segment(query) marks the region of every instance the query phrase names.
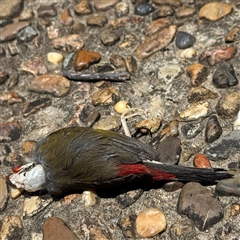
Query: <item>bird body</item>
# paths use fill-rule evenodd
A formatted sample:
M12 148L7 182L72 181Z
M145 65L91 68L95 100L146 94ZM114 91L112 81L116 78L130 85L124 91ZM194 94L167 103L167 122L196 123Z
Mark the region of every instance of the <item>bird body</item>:
M155 181L169 181L173 180L205 182L211 184L219 180L233 176L225 171L221 171L217 169L203 169L187 167L176 165L170 165L159 163L159 153L151 147L137 140L115 132L82 127L67 127L52 133L38 142L35 153L35 161L37 165L41 165L45 174L45 183L44 187L53 195L65 195L70 192L89 189L90 188L101 188L118 186L125 183L142 180Z

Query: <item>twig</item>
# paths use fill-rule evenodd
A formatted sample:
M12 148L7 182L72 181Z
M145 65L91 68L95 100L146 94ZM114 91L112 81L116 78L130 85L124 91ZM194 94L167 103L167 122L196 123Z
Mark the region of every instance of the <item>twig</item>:
M70 79L78 81L99 81L103 80L114 81L123 81L130 80L130 74L126 72L110 73L93 73L85 74L77 72L71 71L63 71L62 75Z

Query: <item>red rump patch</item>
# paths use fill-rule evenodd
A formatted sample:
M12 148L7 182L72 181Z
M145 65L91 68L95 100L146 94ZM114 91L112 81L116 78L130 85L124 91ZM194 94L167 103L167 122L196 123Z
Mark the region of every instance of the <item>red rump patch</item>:
M139 174L151 175L152 176L154 180L168 180L175 179L176 177L176 176L165 172L160 170L156 169L147 168L147 167L141 164L122 164L118 166L119 169L118 176L126 176L132 174L138 175Z

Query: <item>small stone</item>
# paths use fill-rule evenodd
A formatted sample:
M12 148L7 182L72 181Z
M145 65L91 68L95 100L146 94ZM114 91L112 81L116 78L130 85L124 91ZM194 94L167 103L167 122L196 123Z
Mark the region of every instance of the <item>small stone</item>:
M199 18L205 18L211 21L216 21L227 15L231 13L233 6L229 4L218 2L212 2L204 5L200 10L198 14Z
M170 83L175 79L180 76L183 72L182 68L178 65L172 65L168 64L170 65L164 66L159 68L158 74L158 78L160 79L164 79L166 84L168 84Z
M119 225L123 233L124 237L128 239L129 238L135 239L136 237L135 223L134 225L137 216L135 215L130 215L122 218L118 221L118 225Z
M174 25L170 25L172 26L166 27L158 31L151 36L147 38L146 39L137 49L136 52L136 56L139 58L145 58L149 56L154 53L163 49L171 42L174 37L176 30L176 26Z
M48 70L43 57L39 56L38 56L31 59L24 63L22 70L25 71L29 72L36 76L37 75L39 75L46 74Z
M16 215L11 215L13 216L5 216L2 221L1 231L0 232L0 239L5 240L18 239L22 239L23 231L23 225L20 216Z
M178 127L178 122L177 120L173 120L165 126L164 127L160 134L162 138L163 137L168 137L172 136L174 137L178 135L179 134Z
M202 61L207 60L208 64L212 66L219 62L226 60L230 60L232 58L236 51L235 47L231 46L220 46L218 47L212 48L201 54L200 59Z
M101 42L106 46L111 46L115 44L119 39L120 41L120 37L119 36L114 30L110 29L105 29L107 30L102 31L100 35Z
M117 68L121 68L125 67L125 61L123 57L117 54L112 54L114 55L111 55L110 59L110 63L115 67Z
M236 92L227 93L220 98L218 102L216 107L218 115L223 118L231 118L237 116L238 112L240 108L240 92L236 91Z
M4 42L6 41L13 40L16 36L19 31L24 28L28 26L31 23L24 21L20 22L18 22L10 24L5 27L0 29L0 42Z
M153 0L152 2L157 5L163 5L167 4L174 7L178 7L181 6L182 2L181 0Z
M225 38L225 42L229 43L230 42L234 42L235 39L240 29L238 28L234 28L229 32L228 33Z
M13 40L15 41L12 41L7 44L9 51L12 57L13 56L14 56L20 53L19 47L18 46L17 41Z
M98 64L97 67L97 72L99 73L108 72L112 72L116 69L112 68L114 67L112 66L108 63L104 63L102 64Z
M44 5L40 6L37 10L38 17L44 17L42 18L49 17L53 17L57 15L57 10L55 6L53 5L55 4L50 4L52 5Z
M188 108L182 111L179 116L180 116L181 119L189 121L194 120L196 120L202 117L206 117L208 114L208 102L203 102L205 103L199 103L193 104Z
M16 0L12 1L6 0L2 0L0 3L0 18L2 19L6 19L13 18L19 15L19 14L22 10L23 6L23 0Z
M21 152L23 156L27 158L31 158L33 154L37 144L37 142L28 140L29 141L23 141L21 145Z
M84 203L85 207L89 207L95 205L96 203L96 197L97 197L96 193L95 193L92 191L84 191L82 194L82 199Z
M38 34L35 29L30 26L27 27L22 29L18 32L17 37L18 40L24 42L28 42L33 40Z
M194 155L200 152L201 151L201 147L200 146L195 144L195 143L192 142L194 141L183 141L181 142L182 152L180 157L180 161L178 161L183 163L187 161Z
M100 15L92 15L86 19L86 22L88 26L102 27L106 24L108 20L106 16L102 14L98 14Z
M17 199L20 195L21 197L21 195L24 191L24 189L22 188L17 188L10 186L10 195L12 199Z
M76 71L81 71L79 70L87 69L91 63L92 64L99 62L101 58L101 55L97 52L90 51L86 50L78 50L76 53L76 55L74 61L74 67Z
M196 54L196 53L195 49L191 47L192 48L188 48L182 51L180 55L180 57L189 59L195 56Z
M60 20L63 25L66 26L71 26L74 22L74 21L69 8L66 8L62 13L60 16Z
M172 16L174 13L174 11L171 6L165 5L161 6L160 8L156 8L154 12L153 11L152 19L154 20L160 18L164 18L170 16Z
M123 2L119 2L115 7L116 14L118 17L122 17L128 15L129 11L129 8L127 4Z
M121 44L119 44L119 48L122 49L120 50L130 48L134 48L138 42L138 41L135 35L129 34L125 36Z
M211 166L210 162L208 158L205 154L203 154L199 153L195 155L193 161L194 166L200 168L211 168Z
M147 238L153 237L162 232L166 229L167 225L167 222L165 217L163 213L159 210L154 208L151 208L144 211L137 216L136 223L136 230L140 237Z
M58 75L45 74L38 77L34 78L28 87L31 91L43 93L49 93L56 97L61 97L66 96L70 89L70 81L66 78L62 76Z
M33 9L31 8L24 8L19 17L19 21L30 21L32 20L34 16Z
M58 65L63 59L63 55L59 53L55 52L49 52L47 55L47 60L55 65Z
M84 42L80 36L78 35L80 34L73 34L65 37L60 37L53 40L52 39L52 44L54 48L65 51L73 52L82 48L83 48L84 44Z
M119 95L115 88L111 87L107 88L104 88L99 90L93 94L92 98L92 102L94 106L101 105L110 105L118 100L119 100Z
M3 102L7 102L7 104L11 105L17 103L19 103L23 101L22 97L19 96L18 93L9 91L5 92L0 96L0 103Z
M0 177L0 212L2 212L6 208L8 200L9 196L8 198L8 193L6 181L1 175Z
M206 125L205 134L205 141L208 143L210 143L214 141L220 137L222 133L222 127L221 127L217 117L216 115L212 115L208 120L208 121Z
M208 100L209 99L214 99L218 97L218 94L214 92L213 92L205 87L200 85L201 86L196 87L191 89L188 95L188 101L191 103L195 103Z
M8 90L10 90L16 86L18 85L19 81L19 73L17 73L13 74L13 75L9 80L7 86ZM17 98L16 101L18 101Z
M181 49L185 49L191 47L194 43L196 39L194 36L186 32L180 31L178 31L176 35L176 39L175 42L177 47Z
M74 233L71 229L68 228L66 223L60 218L53 216L54 217L50 217L44 222L42 227L43 231L43 238L47 240L64 239L75 240L79 240L79 239ZM57 232L56 230L57 228Z
M140 198L144 191L141 189L137 189L135 190L131 190L124 193L120 194L116 196L115 201L117 202L121 209L124 209L132 205L133 204Z
M94 127L92 128L96 129L109 130L114 131L118 131L120 129L121 125L121 121L119 116L111 115L107 116L102 118L92 126Z
M127 56L125 60L125 64L127 69L130 74L132 74L136 73L138 67L136 59L132 56L130 55L131 56Z
M147 15L153 11L154 9L154 8L151 4L147 3L141 3L137 5L136 5L134 9L134 13L137 15L143 16Z
M212 79L213 84L218 88L225 88L237 85L238 84L238 80L236 77L234 69L232 65L231 64L229 65L224 64L224 65L219 66L215 72L214 73Z
M205 148L204 153L208 156L210 160L217 161L225 159L228 159L230 155L239 151L240 147L240 130L235 130L230 133L218 139L209 145Z
M176 11L175 16L180 19L182 18L186 18L187 17L192 16L196 13L196 9L191 7L182 6Z
M147 36L151 36L154 33L166 27L170 27L168 26L172 25L172 20L169 18L162 18L158 19L150 23L147 27L146 34Z
M39 31L44 30L51 25L51 23L50 19L46 18L40 18L40 16L37 20L37 28Z
M89 1L85 0L82 1L74 7L74 10L77 15L85 15L90 14L92 13L92 9Z
M168 183L164 184L163 189L167 192L173 192L177 190L182 188L184 185L184 183L177 181L174 181L170 182L166 182Z
M187 215L190 219L200 231L204 231L208 229L220 221L223 217L223 213L222 208L220 202L217 198L214 198L212 193L206 188L201 185L201 184L193 182L185 184L180 193L177 209L178 213L181 214Z
M117 113L122 114L125 110L129 108L128 102L124 100L120 100L122 101L117 102L114 107L114 109Z
M51 99L47 98L41 98L43 99L39 99L31 102L26 102L23 107L22 113L24 117L28 117L30 115L35 113L41 109L45 107L50 105L51 103Z
M10 19L0 19L0 27L2 28L8 25L13 23L14 21Z
M159 118L151 118L153 119L147 119L141 120L141 121L136 123L135 128L138 131L142 132L144 134L151 132L149 133L155 133L160 127L161 123L161 119Z
M109 1L103 0L94 0L94 6L96 9L97 10L106 10L112 7L120 1L118 0L107 0Z
M101 113L98 111L92 111L94 112L90 113L87 119L87 124L85 124L89 127L92 127L93 124L98 121L101 117Z
M233 128L235 130L240 130L240 110L237 115L237 119L234 121Z
M65 69L66 71L71 69L72 68L75 55L75 52L71 53L66 56L65 57L63 60L62 64L62 68L63 72Z
M193 123L195 122L189 122L191 123L187 123L181 127L181 130L183 134L187 139L191 139L195 137L203 130L204 126L201 122Z
M20 125L16 122L7 122L5 123L0 123L0 141L1 143L10 142L17 140L20 136L21 132L21 128Z
M0 71L0 84L1 84L5 83L8 78L9 78L9 74L5 71Z
M170 164L174 164L178 163L182 151L180 139L176 137L172 136L168 137L167 137L161 141L158 145L156 149L159 154L159 161L163 163Z

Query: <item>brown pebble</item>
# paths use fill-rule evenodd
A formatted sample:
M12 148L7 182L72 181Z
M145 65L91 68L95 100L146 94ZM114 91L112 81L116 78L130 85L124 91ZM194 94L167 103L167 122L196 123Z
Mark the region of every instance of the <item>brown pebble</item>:
M37 144L37 142L28 140L24 141L23 141L21 145L21 152L25 158L26 157L31 158L33 154Z
M125 61L123 57L117 54L112 54L114 55L111 55L110 59L110 63L115 67L117 68L121 68L125 67Z
M50 4L52 5L43 5L41 6L37 9L38 17L53 17L57 15L57 10L55 6L53 5L55 4Z
M12 1L6 0L1 0L0 3L0 19L12 19L18 16L21 11L22 11L23 7L23 0L16 0Z
M4 143L7 142L11 142L17 140L20 136L21 132L21 128L19 124L16 122L8 122L4 123L0 123L0 142Z
M92 13L92 9L89 1L87 0L83 0L74 7L74 10L76 14L81 15L91 14Z
M76 55L74 61L74 67L76 71L80 71L81 70L86 69L90 66L88 65L99 62L101 58L101 55L97 52L90 51L86 50L80 50L76 52Z
M135 35L131 34L127 34L124 38L122 42L122 43L119 44L119 47L121 50L131 48L131 49L135 47L136 45L137 43L138 45L138 41Z
M172 7L167 5L164 5L154 11L152 16L153 20L157 19L158 18L162 18L166 17L171 16L174 14L174 11Z
M205 18L211 21L216 21L232 12L232 6L233 5L219 2L212 2L204 5L200 10L198 14L199 18Z
M8 198L9 198L8 193L6 181L1 175L0 178L0 212L4 210L5 210L6 206L7 206Z
M205 140L207 143L211 143L218 139L221 136L222 132L222 128L220 124L216 115L212 115L208 120L206 125L205 134Z
M125 61L126 67L129 73L133 74L136 73L138 67L136 59L132 56L127 56L126 60Z
M159 19L158 19L150 23L147 27L146 34L147 36L151 36L154 33L164 28L165 27L170 27L168 26L172 25L172 20L169 18L161 18Z
M188 66L186 70L188 75L189 75L191 79L191 83L194 87L198 86L207 80L208 72L207 68L203 65L199 63L196 63L189 66Z
M137 48L136 52L136 56L139 58L145 58L156 52L165 48L173 39L176 32L176 27L175 25L171 25L171 26L163 28L155 33L150 37L149 37Z
M195 167L202 168L211 168L211 166L210 162L208 158L205 154L204 154L199 153L195 155L194 158L193 162Z
M111 87L107 88L104 88L99 90L93 94L92 98L92 102L94 106L99 105L110 105L119 100L119 95L115 88Z
M66 78L62 76L58 75L49 74L45 74L38 77L34 78L28 87L31 91L43 93L49 93L57 97L62 97L66 95L69 92L70 88L70 81Z
M158 130L161 124L161 119L159 118L154 118L150 119L145 119L137 123L136 124L135 128L139 130L143 133L148 133L146 132L154 133Z
M225 38L225 41L228 42L233 42L235 39L239 31L239 28L237 27L235 28L234 28L229 32L228 33Z
M121 121L119 116L112 115L108 115L108 116L103 117L97 122L93 125L93 127L94 129L98 129L114 131L118 131L120 129L121 125Z
M163 5L167 4L174 7L178 7L181 6L182 2L181 0L153 0L152 2L157 5Z
M71 13L69 8L66 8L62 13L60 16L60 20L63 25L65 26L69 26L73 24L74 22L73 17L72 19Z
M18 93L9 91L5 92L0 96L0 102L7 102L9 105L22 102L23 101L22 97L19 96Z
M102 27L106 24L108 19L107 18L105 15L101 14L97 15L92 15L86 19L86 22L88 26Z
M159 210L154 208L151 208L144 211L137 216L136 223L136 230L140 237L147 238L153 237L162 232L166 229L167 225L167 222L165 217L163 213Z
M106 10L112 7L117 3L120 1L118 0L107 0L109 1L103 0L94 0L94 6L96 9L97 10Z
M189 7L183 6L179 8L175 14L176 17L180 19L181 18L185 18L191 16L192 16L196 13L196 9L191 7Z
M196 103L201 101L205 101L210 99L214 99L218 97L218 94L214 92L213 92L205 87L200 85L201 86L196 87L191 89L188 95L188 101L191 103Z
M38 56L31 59L24 63L22 70L29 72L36 76L37 75L39 75L46 74L48 70L43 57L39 56Z
M118 34L114 31L111 29L105 29L107 30L103 30L100 35L101 42L106 46L111 46L115 44L120 38Z
M31 8L24 8L19 17L19 21L30 21L32 20L34 16L33 9Z
M120 227L121 228L125 238L130 239L128 238L132 239L136 239L136 231L134 223L136 219L136 216L134 215L129 215L131 216L127 216L120 219L118 223Z

